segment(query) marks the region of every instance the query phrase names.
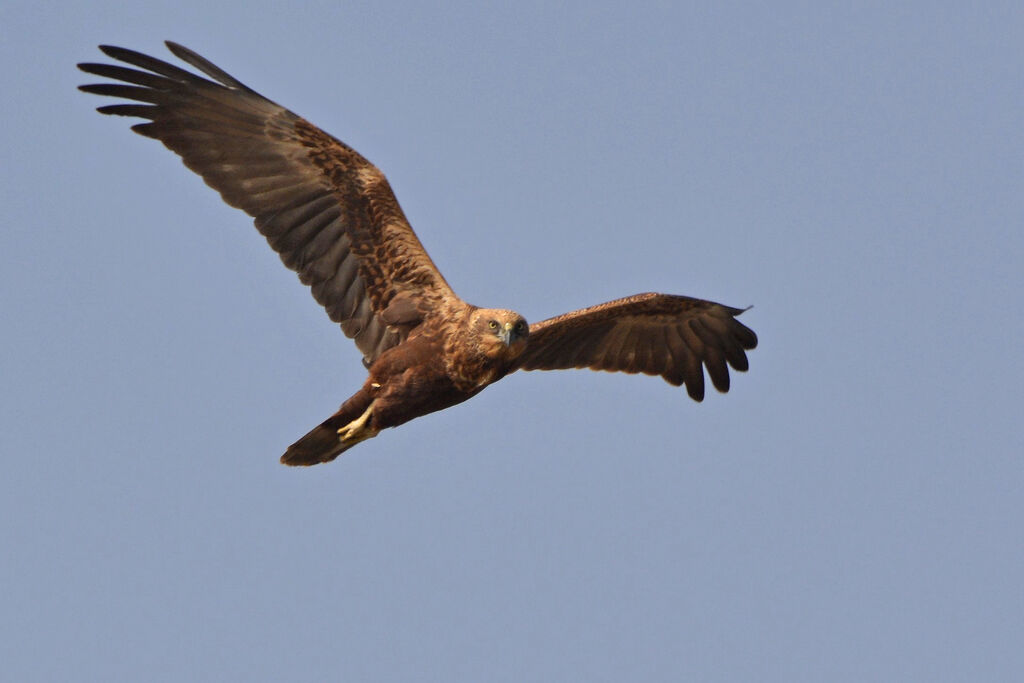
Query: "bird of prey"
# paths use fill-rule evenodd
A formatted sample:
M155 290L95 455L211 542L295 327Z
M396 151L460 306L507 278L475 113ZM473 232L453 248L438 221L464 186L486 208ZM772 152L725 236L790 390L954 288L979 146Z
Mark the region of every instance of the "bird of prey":
M704 395L704 367L715 388L724 393L729 387L728 365L740 372L749 369L746 352L758 344L755 333L735 319L743 310L691 297L654 293L640 294L578 310L530 325L515 311L477 307L459 299L439 272L410 226L384 175L354 149L251 89L199 55L176 43L166 42L170 52L209 78L132 50L100 45L102 53L127 65L79 63L81 71L121 82L79 86L85 92L131 101L98 107L100 113L142 118L132 130L163 142L229 204L253 216L258 230L362 353L369 377L339 410L288 448L280 460L286 465L310 465L331 461L346 450L388 428L465 401L513 371L579 368L659 375L700 402Z

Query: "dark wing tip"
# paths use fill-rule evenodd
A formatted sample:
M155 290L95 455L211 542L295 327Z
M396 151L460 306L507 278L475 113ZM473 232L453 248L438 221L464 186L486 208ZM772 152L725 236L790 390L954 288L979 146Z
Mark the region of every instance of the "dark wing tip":
M113 104L97 107L96 111L103 114L136 117L148 119L152 119L156 108L152 105L130 104Z
M233 88L247 90L251 89L194 51L176 42L168 40L164 43L170 52L183 61L198 69L223 85Z
M119 61L142 69L170 80L182 83L196 83L205 80L195 74L161 60L137 51L110 45L100 45L99 49L109 57ZM101 73L92 65L87 65L89 68L83 70L101 75L122 78L119 74ZM105 68L108 72L113 68L118 69L124 74L123 67L112 67L108 64ZM97 67L104 68L102 64Z
M758 341L758 337L754 331L736 319L737 317L750 310L755 306L750 305L744 308L738 308L723 306L732 318L731 325L733 328L736 339L742 346L745 350L751 350L757 347Z
M133 58L140 57L147 57L146 55L127 48L105 44L102 44L97 47L108 56L121 61L126 61L130 62Z
M758 344L758 338L756 334L753 330L734 319L733 321L734 325L736 338L745 350L751 350L756 348Z
M758 344L758 337L754 331L744 326L743 330L745 333L741 338L741 342L743 342L745 349L750 350L757 348Z

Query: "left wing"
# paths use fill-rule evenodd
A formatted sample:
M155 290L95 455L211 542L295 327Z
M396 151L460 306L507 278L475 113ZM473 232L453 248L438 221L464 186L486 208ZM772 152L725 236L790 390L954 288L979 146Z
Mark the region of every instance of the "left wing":
M675 387L685 384L690 397L699 402L704 398L704 366L715 388L722 392L728 391L730 382L727 364L738 371L747 371L748 363L745 351L757 347L757 338L754 332L735 319L744 310L690 297L647 292L572 312L531 325L526 352L518 359L515 369L532 370L550 370L576 368L659 375Z

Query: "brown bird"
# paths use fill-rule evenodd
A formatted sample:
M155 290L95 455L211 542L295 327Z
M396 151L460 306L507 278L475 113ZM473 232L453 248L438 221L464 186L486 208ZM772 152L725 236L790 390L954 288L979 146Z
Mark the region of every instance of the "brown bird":
M578 368L659 375L700 402L704 398L704 366L714 387L724 393L730 388L727 364L739 372L749 369L745 352L758 344L755 333L735 319L743 310L684 296L650 293L623 298L528 325L522 316L510 310L480 308L466 303L453 292L416 237L383 174L352 148L251 89L188 48L167 41L168 50L213 81L136 51L101 45L105 55L138 68L96 63L78 64L81 71L123 82L83 85L82 91L134 101L98 107L100 113L136 117L147 120L131 127L136 133L162 141L229 204L253 216L260 232L361 351L369 374L363 386L333 415L289 447L280 460L287 465L310 465L333 460L347 449L387 428L467 400L512 371Z

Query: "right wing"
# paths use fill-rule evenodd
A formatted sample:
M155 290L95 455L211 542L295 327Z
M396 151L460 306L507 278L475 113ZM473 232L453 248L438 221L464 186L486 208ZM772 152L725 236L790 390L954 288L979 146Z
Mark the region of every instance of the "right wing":
M105 55L139 68L89 63L77 65L82 71L124 82L80 86L86 92L135 101L98 107L101 113L138 117L149 120L131 127L137 133L160 140L221 195L225 202L254 216L256 226L289 268L293 269L348 337L353 338L368 365L388 348L400 343L427 313L457 299L411 229L383 173L354 150L298 116L263 97L189 49L168 41L170 52L215 80L210 80L141 53L117 47L100 46Z

